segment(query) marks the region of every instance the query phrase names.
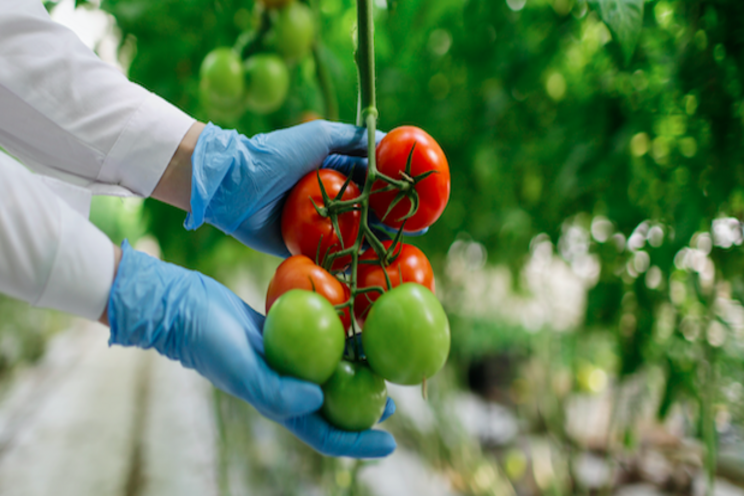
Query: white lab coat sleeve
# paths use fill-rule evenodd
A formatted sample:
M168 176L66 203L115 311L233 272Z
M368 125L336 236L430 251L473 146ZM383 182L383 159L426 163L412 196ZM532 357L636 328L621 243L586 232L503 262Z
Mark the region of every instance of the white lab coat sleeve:
M195 120L158 96L131 82L114 67L101 61L71 30L53 21L39 0L0 0L0 145L32 170L90 189L93 193L127 196L129 192L146 197L152 193L175 151Z
M114 248L108 237L53 192L38 175L32 173L7 155L0 151L0 292L40 307L56 309L95 320L99 318L106 306L114 274Z

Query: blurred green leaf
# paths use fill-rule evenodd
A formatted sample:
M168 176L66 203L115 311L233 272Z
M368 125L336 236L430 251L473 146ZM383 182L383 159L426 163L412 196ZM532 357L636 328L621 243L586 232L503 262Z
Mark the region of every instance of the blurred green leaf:
M643 24L643 13L645 0L590 0L591 3L597 3L602 20L609 26L613 34L621 46L625 59L626 64L630 61L639 39Z

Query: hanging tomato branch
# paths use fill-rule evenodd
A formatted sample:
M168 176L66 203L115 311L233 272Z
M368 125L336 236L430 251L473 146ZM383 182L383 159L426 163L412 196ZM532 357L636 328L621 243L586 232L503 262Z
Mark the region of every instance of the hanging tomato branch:
M329 422L344 430L368 429L380 419L386 403L385 380L400 384L423 384L444 365L451 345L448 320L435 294L431 264L420 250L401 241L413 222L416 230L426 229L440 217L449 197L449 168L440 146L424 131L408 126L392 130L378 145L375 88L373 1L357 0L358 42L355 57L359 75L358 125L365 128L368 152L366 179L361 189L352 181L353 172L347 176L331 169L321 169L304 176L291 191L283 209L282 234L288 249L294 255L280 266L271 284L267 301L268 314L264 334L267 360L277 371L322 384L325 396L322 413ZM300 331L285 316L294 310L317 305L324 308L314 317L304 314ZM332 329L319 325L331 311L339 316ZM300 335L312 335L314 339L305 341ZM371 223L375 213L381 224ZM383 233L393 231L393 240ZM343 289L328 281L337 281Z

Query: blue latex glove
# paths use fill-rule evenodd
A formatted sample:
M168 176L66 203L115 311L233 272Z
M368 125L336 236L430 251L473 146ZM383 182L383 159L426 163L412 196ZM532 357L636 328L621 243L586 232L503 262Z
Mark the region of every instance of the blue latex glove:
M388 432L374 430L352 433L333 428L316 413L324 401L320 386L292 378L282 377L269 368L263 357L262 327L265 319L224 286L209 277L156 259L133 250L126 241L122 244L123 254L110 295L108 315L111 329L110 344L154 348L160 353L198 371L218 388L251 404L263 415L282 424L314 449L326 455L365 458L384 457L397 447L393 438ZM383 419L394 412L394 404L389 400Z
M318 168L332 168L348 175L354 170L353 179L361 184L366 174L367 133L365 129L350 125L319 120L266 134L259 134L249 139L235 131L222 129L210 123L201 133L192 157L192 178L191 211L185 222L186 229L195 229L206 222L233 236L246 245L260 251L282 257L290 256L281 236L280 223L283 200L294 185L306 174ZM377 142L385 133L377 132Z

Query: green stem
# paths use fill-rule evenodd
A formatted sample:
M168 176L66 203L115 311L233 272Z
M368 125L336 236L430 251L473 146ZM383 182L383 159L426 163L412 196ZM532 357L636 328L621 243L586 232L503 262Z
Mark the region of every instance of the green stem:
M359 257L365 239L378 255L386 278L388 289L391 290L391 282L385 268L388 255L384 245L368 225L369 209L369 198L372 192L372 187L376 180L381 179L388 183L401 189L410 187L405 181L399 181L378 173L375 154L376 142L377 110L375 96L374 33L373 19L374 7L373 0L357 0L358 34L359 42L355 58L358 70L359 82L359 112L356 124L365 126L367 130L368 148L368 162L367 177L363 190L358 197L350 200L331 199L322 211L333 219L334 229L338 232L337 215L354 209L360 212L360 230L353 245L329 256L325 265L329 268L335 258L351 255L351 264L349 277L343 281L349 285L351 296L347 304L352 316L351 336L357 335L357 323L354 317L354 302L357 295L375 291L381 293L385 290L379 287L359 289L357 273L360 262ZM354 337L355 354L359 358L358 340Z
M353 310L354 300L359 291L357 273L359 262L359 251L366 236L372 246L382 244L371 231L367 223L369 212L369 197L372 185L377 177L377 171L374 151L376 147L376 120L377 112L375 98L374 37L373 16L374 5L372 0L357 0L358 31L359 41L356 57L359 78L360 98L360 112L357 118L358 123L365 122L368 133L368 150L373 151L369 154L367 179L362 193L355 203L360 207L360 214L361 227L355 241L351 255L351 272L349 284L351 292L350 310L353 316ZM356 334L356 319L352 317L352 335Z
M365 236L367 236L368 242L370 246L374 249L380 261L384 266L384 261L386 257L386 250L382 242L376 236L369 226L365 223L362 227Z
M330 253L326 259L326 264L330 268L332 264L337 258L341 258L347 256L352 255L353 252L357 250L356 245L354 245L349 247L342 250Z
M326 61L323 55L324 45L321 36L322 30L319 30L316 36L316 41L313 46L312 52L316 68L316 73L325 105L325 117L330 120L339 120L339 108L336 94ZM309 0L309 4L313 12L317 27L322 25L322 18L319 4L319 0Z
M365 195L363 191L359 196L349 200L334 200L333 205L337 208L343 208L353 206L359 206L360 203L368 198L368 195Z
M395 187L395 189L402 190L406 189L410 189L410 181L402 180L397 180L383 174L379 174L378 180L383 181ZM389 190L384 190L384 188L377 190L374 193L384 192Z
M622 383L614 387L611 395L612 399L609 424L607 433L606 444L605 462L609 469L610 475L599 490L599 496L610 496L613 489L613 482L617 468L614 458L615 449L614 446L614 433L618 424L618 413L622 397Z
M716 382L715 377L715 372L711 350L706 346L707 355L707 360L700 365L703 369L700 399L701 407L703 438L706 450L705 454L704 467L706 478L706 496L713 496L714 492L715 478L717 466L717 444L715 428L715 419L713 410L715 399Z
M393 189L381 188L371 192L371 187L368 192L366 189L358 196L349 200L334 200L332 203L336 213L341 213L341 209L359 206L361 202L368 199L370 195L395 190L403 190L411 188L409 181L400 180L396 180L376 170L375 180L383 181L393 186Z
M322 52L323 48L323 43L319 40L313 45L313 56L315 61L317 77L323 97L325 108L325 118L336 121L339 120L339 107L331 76Z
M258 28L255 32L241 35L236 42L234 49L240 54L241 58L245 60L255 53L259 52L263 47L264 38L268 33L271 27L271 23L269 11L265 10L261 15L260 24Z
M371 111L376 114L375 75L374 36L374 5L373 0L357 0L358 44L356 55L360 86L361 114L356 119L367 124L369 130L369 122L363 117ZM373 121L372 131L370 144L375 144L374 126L377 121ZM369 149L374 150L374 146Z
M386 291L380 286L371 286L364 288L358 289L357 294L362 294L374 292L381 294L382 294Z
M352 206L342 206L337 208L336 211L336 215L340 215L344 213L355 211L360 211L360 207L358 205L354 205Z

